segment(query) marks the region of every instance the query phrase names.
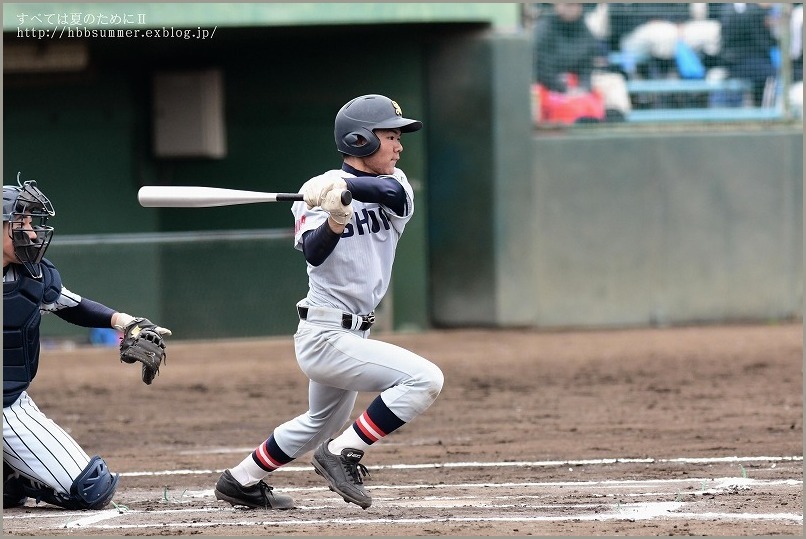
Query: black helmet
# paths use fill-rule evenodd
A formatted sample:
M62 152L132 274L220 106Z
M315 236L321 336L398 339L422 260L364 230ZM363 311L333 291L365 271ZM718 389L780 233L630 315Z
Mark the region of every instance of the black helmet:
M366 157L377 151L380 146L380 140L372 131L376 129L399 129L403 132L413 132L422 128L422 121L404 118L398 104L387 97L375 94L371 94L355 98L343 106L336 115L334 132L337 150L341 153L359 157Z
M3 185L3 222L13 222L8 232L14 248L14 253L32 277L39 278L42 274L39 265L51 241L54 228L46 225L48 218L55 215L51 202L36 185L36 181L30 180L20 184L18 173L17 185ZM15 228L14 222L22 223L27 226ZM30 223L25 223L25 217L30 217ZM30 231L35 232L35 238L31 238Z

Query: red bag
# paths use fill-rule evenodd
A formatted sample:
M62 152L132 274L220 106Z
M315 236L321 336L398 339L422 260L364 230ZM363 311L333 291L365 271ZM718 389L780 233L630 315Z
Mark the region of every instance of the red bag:
M582 118L600 121L605 120L605 112L604 97L598 92L594 90L589 92L572 91L568 94L552 91L535 82L532 89L534 97L538 102L535 107L539 113L535 121L553 123L572 124ZM576 77L569 77L569 89L575 88Z

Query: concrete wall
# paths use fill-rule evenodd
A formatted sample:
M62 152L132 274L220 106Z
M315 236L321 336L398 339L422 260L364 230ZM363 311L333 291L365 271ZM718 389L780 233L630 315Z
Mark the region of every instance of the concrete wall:
M689 133L535 136L530 140L531 184L525 187L506 174L495 197L460 220L489 234L454 234L448 253L433 251L434 323L446 327L468 325L560 327L602 327L777 320L803 316L803 206L802 131L772 130L764 132ZM487 179L480 177L442 188L468 194L485 192ZM443 237L441 224L432 222L437 237Z
M536 189L533 212L527 218L535 232L536 266L527 288L534 301L534 311L522 322L542 326L607 326L779 319L802 315L802 133L768 131L763 133L631 135L612 137L535 138L532 142L532 170Z

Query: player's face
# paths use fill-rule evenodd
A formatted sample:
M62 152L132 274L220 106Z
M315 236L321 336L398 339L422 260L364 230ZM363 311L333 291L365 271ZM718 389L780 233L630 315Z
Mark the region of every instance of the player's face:
M5 221L3 224L3 267L5 267L11 263L17 263L18 261L14 251L10 230L11 225L10 222Z
M11 234L11 229L28 229L28 234L32 242L37 238L36 234L31 228L31 216L17 217L12 222L5 221L3 224L3 268L12 263L20 263L15 251Z
M378 129L374 131L380 142L380 148L369 157L364 158L364 164L368 168L367 172L388 175L392 174L403 149L401 142L401 131L398 129Z

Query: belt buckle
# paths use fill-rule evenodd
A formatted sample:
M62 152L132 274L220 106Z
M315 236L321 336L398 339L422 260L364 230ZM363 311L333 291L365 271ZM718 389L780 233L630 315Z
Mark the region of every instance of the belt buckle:
M356 315L346 312L342 312L342 327L346 329L353 329L353 325L354 317L358 317L361 321L357 330L364 331L370 329L375 322L375 314L374 311L366 315Z
M365 331L369 329L374 325L375 321L375 315L374 311L366 315L361 315L362 321L361 330Z

